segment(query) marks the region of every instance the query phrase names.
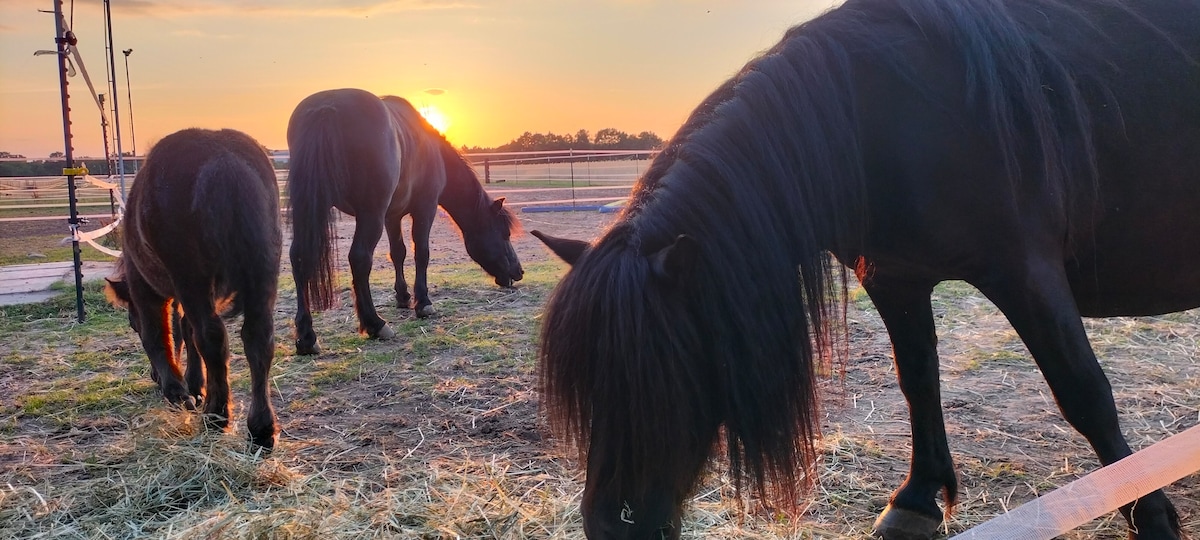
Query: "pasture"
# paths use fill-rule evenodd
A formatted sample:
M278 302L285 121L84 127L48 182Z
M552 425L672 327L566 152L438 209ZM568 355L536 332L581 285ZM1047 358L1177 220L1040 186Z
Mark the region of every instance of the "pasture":
M339 222L339 306L313 318L325 349L316 357L293 356L292 327L296 296L286 258L281 272L272 394L282 428L274 454L248 455L244 424L249 378L239 339L232 339L233 434L206 433L196 414L170 410L150 380L148 362L123 313L107 306L97 288L88 289L88 322L75 323L72 292L45 303L0 308L0 538L583 538L578 505L584 474L560 442L545 438L538 416L534 355L542 303L567 268L527 234L513 239L527 274L514 290L500 290L468 257L450 220L440 216L434 226L429 281L436 317L420 320L395 305L385 241L377 249L371 281L380 313L399 334L391 341L370 341L356 335L345 257L353 220ZM959 282L939 285L934 297L947 428L962 484L960 505L948 524L951 535L1084 475L1099 465L1090 447L1062 419L1039 372L1009 324L977 291ZM910 451L907 412L895 379L887 333L861 289L854 289L847 318L848 359L822 382L823 424L817 482L795 516L737 494L717 463L685 511L684 538L862 538L905 475ZM1124 432L1136 450L1200 422L1200 313L1193 311L1159 317L1086 320L1089 336L1112 383ZM573 238L594 238L613 215L580 213L519 214L524 227ZM1200 477L1194 475L1166 489L1180 511L1185 532L1200 530ZM1065 537L1124 539L1126 522L1115 512ZM8 252L23 241L12 228L0 230Z

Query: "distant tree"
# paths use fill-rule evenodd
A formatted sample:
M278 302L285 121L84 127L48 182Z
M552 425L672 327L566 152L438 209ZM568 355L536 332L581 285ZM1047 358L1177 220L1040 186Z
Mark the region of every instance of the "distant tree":
M638 142L637 149L646 150L655 150L663 148L664 143L663 139L652 132L648 131L643 131L634 138Z
M65 153L62 151L54 151L49 154L49 159L61 159L65 158Z
M18 154L12 153L5 151L0 151L0 158L5 158L24 159L25 156Z
M509 152L605 149L630 150L650 150L662 148L664 141L652 132L644 131L632 137L628 133L612 128L598 130L593 137L586 129L579 129L575 134L535 133L527 131L511 141L494 148L462 145L461 150L465 153Z
M596 132L593 142L595 149L626 149L629 138L628 134L622 131L612 128L605 128Z
M581 129L576 132L574 143L574 148L579 149L590 149L592 145L589 132L585 129Z

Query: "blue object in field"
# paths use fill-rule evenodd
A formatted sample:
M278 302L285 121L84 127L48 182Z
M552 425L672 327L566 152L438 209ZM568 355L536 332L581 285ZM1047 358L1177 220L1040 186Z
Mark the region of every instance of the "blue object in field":
M622 199L624 200L615 201L599 207L599 212L604 213L611 213L620 211L627 203L627 199Z
M603 207L596 205L584 205L568 206L564 205L562 206L526 206L521 209L522 213L556 212L583 211L599 211Z

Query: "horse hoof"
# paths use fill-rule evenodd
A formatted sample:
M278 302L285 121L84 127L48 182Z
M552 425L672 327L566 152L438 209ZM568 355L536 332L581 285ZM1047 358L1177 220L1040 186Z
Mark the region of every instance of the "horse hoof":
M395 337L396 335L395 331L388 325L385 324L373 337L380 340L389 340Z
M873 527L873 537L888 540L927 540L933 537L941 523L941 519L934 518L909 510L894 507L889 504L876 520Z
M319 344L315 343L310 345L297 342L296 347L297 355L316 355L320 354L321 350Z
M204 423L207 428L214 431L223 432L228 428L229 424L228 417L218 413L205 413L204 418Z
M275 445L276 441L274 433L265 436L261 435L250 435L250 441L252 445L251 449L252 453L261 450L261 455L266 456L271 454Z
M430 305L425 305L417 308L416 313L419 318L426 318L431 316L435 314L436 310Z

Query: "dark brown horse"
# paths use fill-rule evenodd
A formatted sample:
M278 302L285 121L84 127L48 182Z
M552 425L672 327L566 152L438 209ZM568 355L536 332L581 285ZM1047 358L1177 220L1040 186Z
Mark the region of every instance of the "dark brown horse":
M410 297L403 273L405 249L400 220L411 214L415 264L414 305L418 317L434 313L425 281L429 259L429 235L439 204L451 215L461 231L468 254L504 288L523 278L523 270L509 239L520 223L503 205L503 198L492 200L482 188L473 168L405 99L389 96L381 98L360 89L340 89L319 92L304 99L293 112L288 127L290 158L288 191L294 237L290 253L297 290L296 343L298 354L316 354L319 349L310 310L329 308L333 300L332 207L355 217L355 230L349 254L353 290L360 331L373 338L391 338L395 333L376 312L369 285L372 256L381 235L386 229L395 273L395 292L398 306L409 307Z
M241 336L251 373L251 402L247 422L252 442L267 448L273 448L277 425L268 392L268 377L274 353L274 312L281 253L281 231L278 188L273 167L262 146L246 134L233 130L186 129L166 136L151 149L131 188L125 215L123 252L118 262L118 276L109 279L107 290L110 300L129 309L129 320L151 361L151 373L168 402L194 409L201 400L208 424L223 430L229 424L231 401L228 376L229 340L222 317L244 314ZM186 374L179 364L180 340L188 345Z
M625 212L593 245L540 236L573 266L548 301L541 337L540 376L551 427L586 453L587 477L582 503L586 532L592 539L678 537L681 508L716 445L723 441L733 476L788 501L809 471L817 423L814 366L832 347L846 283L831 266L830 253L856 272L888 329L912 427L911 469L875 527L885 538L929 538L943 519L939 493L951 511L959 490L942 417L931 289L942 280L965 280L983 292L1007 316L1044 375L1066 420L1087 439L1105 465L1130 455L1108 382L1090 346L1080 317L1158 314L1200 306L1200 8L1197 0L852 0L790 32L702 102L637 184ZM1140 539L1178 539L1180 521L1161 489L1120 509Z

